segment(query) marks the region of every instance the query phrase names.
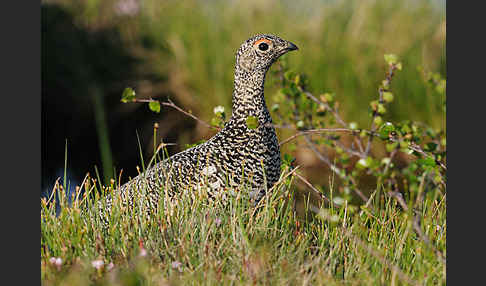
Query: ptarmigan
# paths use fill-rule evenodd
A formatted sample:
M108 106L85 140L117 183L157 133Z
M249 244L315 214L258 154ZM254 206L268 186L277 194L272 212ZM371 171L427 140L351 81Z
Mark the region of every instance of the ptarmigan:
M281 56L290 51L298 49L296 45L273 35L261 34L250 38L241 45L236 54L236 61L234 77L234 88L232 102L232 115L230 119L220 131L206 142L176 154L160 162L125 184L119 190L123 199L128 199L129 203L134 191L140 191L145 188L150 207L156 207L161 190L166 190L171 197L185 189L194 190L201 186L207 186L209 195L213 197L224 192L225 188L246 183L250 192L250 198L256 203L265 195L265 190L270 188L279 179L281 162L279 145L271 117L266 105L264 97L264 83L266 74L272 64ZM258 123L256 128L252 128L247 124L248 118L257 119ZM111 208L111 198L107 204Z

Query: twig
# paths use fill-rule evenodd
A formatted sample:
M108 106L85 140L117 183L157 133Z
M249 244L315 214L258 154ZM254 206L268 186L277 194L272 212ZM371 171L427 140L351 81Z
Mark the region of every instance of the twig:
M184 110L175 104L174 104L169 98L167 102L165 102L159 101L161 105L169 107L171 107L188 116L194 119L209 128L211 128L219 131L222 129L218 127L210 124L202 120L191 113L188 112ZM159 100L149 99L136 99L135 102L139 102L146 103L158 101Z
M373 139L374 134L372 134L376 131L377 127L375 123L375 119L378 115L378 111L376 109L373 113L371 125L371 132L369 137L368 140L365 151L364 151L367 156L370 153L371 143ZM394 64L391 64L389 70L389 71L386 75L387 86L390 86L396 67ZM380 87L378 91L379 91L379 103L382 104L384 103L383 96L383 92L388 91L381 87Z
M299 179L306 185L311 189L318 194L328 202L334 205L334 203L328 199L325 195L312 185L306 178L301 175L297 173L295 173L295 176Z
M411 142L409 146L409 150L410 149L417 152L426 157L428 157L434 159L435 163L445 170L446 171L447 169L445 165L441 162L440 161L435 159L435 157L428 154L424 151L416 144L413 142Z
M333 132L337 132L354 133L358 133L361 131L359 130L355 130L347 128L322 128L318 129L312 129L301 131L291 136L280 142L280 146L281 146L298 137L305 135L318 133Z
M298 137L310 134L314 134L332 132L341 132L355 134L363 132L367 133L371 136L375 136L377 135L376 131L373 131L361 129L337 128L322 128L318 129L312 129L301 131L291 136L280 142L280 146L285 144ZM446 171L447 169L445 165L441 162L437 160L431 155L422 150L418 145L412 142L408 146L409 150L415 151L426 157L433 158L436 164ZM364 154L361 154L355 151L354 151L353 155L359 156L363 158ZM394 138L389 138L390 141L395 142L399 142L399 140ZM292 129L289 127L281 127L274 125L274 127L279 128L285 128Z

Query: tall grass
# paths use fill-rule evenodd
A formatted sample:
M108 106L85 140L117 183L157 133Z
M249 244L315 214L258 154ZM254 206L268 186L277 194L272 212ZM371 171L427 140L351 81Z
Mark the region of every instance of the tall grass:
M41 201L41 277L44 285L84 285L93 282L98 285L213 285L217 284L326 285L445 285L445 260L436 253L435 249L446 252L446 217L445 200L439 193L428 193L422 204L412 205L419 213L424 225L423 232L432 240L432 247L427 244L413 231L413 212L406 212L390 197L380 197L377 201L378 209L371 204L360 208L346 204L339 208L306 204L304 215L299 216L295 212L292 181L294 176L287 169L272 193L268 194L257 208L251 206L244 186L224 203L220 200L210 201L203 192L192 196L182 194L173 201L162 198L157 212L149 213L136 203L132 209L126 209L117 195L107 226L91 206L103 200L98 194L99 186L89 178L85 182L86 193L81 197L73 197L70 208L61 187L56 188L61 200ZM60 205L60 212L56 215L56 204ZM141 202L142 197L135 197L135 202Z

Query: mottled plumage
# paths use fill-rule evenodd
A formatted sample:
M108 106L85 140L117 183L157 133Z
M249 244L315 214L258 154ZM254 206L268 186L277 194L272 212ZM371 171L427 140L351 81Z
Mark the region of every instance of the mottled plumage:
M255 36L245 41L237 51L234 80L232 115L224 128L206 142L176 154L160 162L122 186L119 190L123 198L129 201L134 191L147 187L148 201L151 207L155 207L162 189L167 189L169 196L175 196L183 189L190 189L194 190L202 186L209 186L209 194L214 197L225 191L225 186L236 186L246 180L251 190L250 197L257 202L265 194L265 190L270 187L279 179L281 162L279 146L275 130L271 125L272 119L266 105L264 97L264 83L266 73L272 64L282 55L289 51L298 49L295 45L273 35L264 34ZM253 129L248 127L247 122L248 117L255 117L258 121L258 127Z

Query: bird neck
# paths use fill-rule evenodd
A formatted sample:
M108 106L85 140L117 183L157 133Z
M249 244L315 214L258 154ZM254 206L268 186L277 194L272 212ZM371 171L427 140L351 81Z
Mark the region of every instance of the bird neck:
M267 70L253 71L248 71L238 66L235 69L235 75L233 96L232 117L234 119L245 119L249 116L255 116L261 121L268 121L269 114L264 97L264 87L265 77Z

